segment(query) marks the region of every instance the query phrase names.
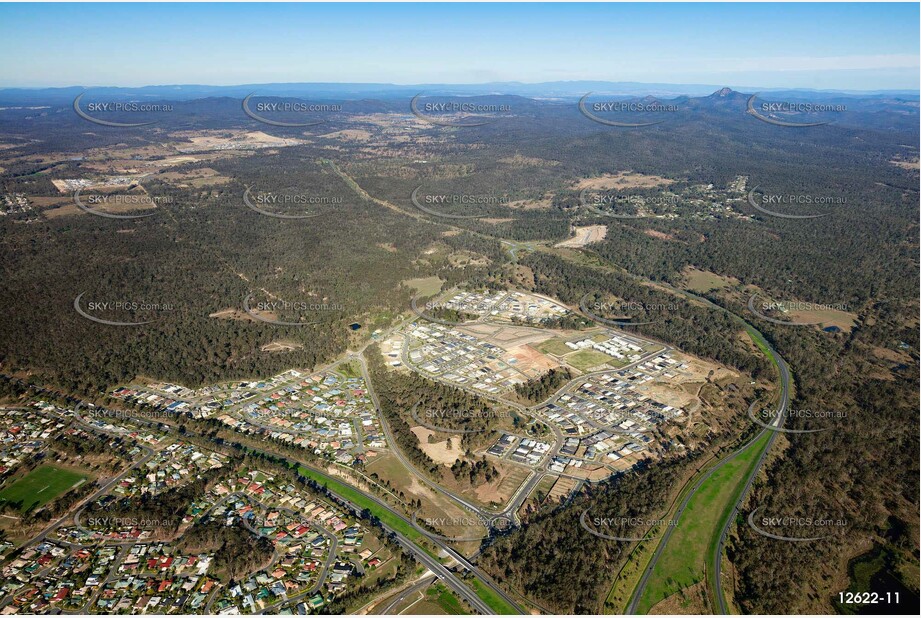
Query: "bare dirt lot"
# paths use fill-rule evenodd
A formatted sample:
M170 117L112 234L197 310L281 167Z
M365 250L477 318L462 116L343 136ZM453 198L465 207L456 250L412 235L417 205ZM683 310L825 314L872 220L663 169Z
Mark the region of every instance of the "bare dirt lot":
M443 465L450 466L463 454L460 444L460 440L459 436L452 436L443 441L437 442L429 442L429 436L437 433L422 426L411 427L411 431L415 434L419 441L419 448L429 456L434 461Z
M213 318L233 320L254 321L252 317L242 310L234 308L230 308L209 314L209 317Z
M372 136L371 132L365 130L353 129L348 129L321 135L318 137L329 139L336 139L348 141L368 141Z
M649 236L661 240L674 240L675 238L673 235L663 232L651 229L645 229L644 233Z
M292 351L303 348L303 345L295 342L281 340L277 341L274 341L264 345L259 349L264 352L283 352Z
M629 171L625 171L614 174L607 174L597 177L583 179L575 184L575 189L606 190L613 189L617 190L635 188L652 188L671 185L676 181L662 177L653 175L646 175Z
M528 345L521 345L508 349L509 354L518 360L517 367L523 371L528 373L535 372L542 374L550 369L558 367L559 363Z
M495 466L499 474L490 483L480 482L475 485L470 485L468 479L463 479L460 483L452 477L446 479L444 484L448 487L454 489L467 498L485 505L505 505L530 472L526 468L490 458L490 463Z
M605 238L607 231L607 226L603 225L594 225L590 226L575 227L576 236L556 244L557 247L580 248L594 242L597 242Z
M891 160L890 163L903 169L908 170L917 170L921 169L921 164L919 164L919 159L913 160Z
M567 477L559 477L548 495L548 500L555 502L564 499L575 487L578 482L574 479Z
M178 141L175 146L179 152L188 152L233 149L253 149L290 146L304 144L304 140L289 138L282 138L273 136L260 131L216 130L210 131L178 132L169 135Z
M527 344L538 344L559 334L558 332L510 325L503 325L480 323L476 323L459 327L459 331L481 338L492 344L501 346L506 349Z
M194 170L180 172L170 171L161 173L156 177L169 183L179 187L194 187L198 188L203 186L225 184L231 182L231 178L220 175L214 168L205 167Z

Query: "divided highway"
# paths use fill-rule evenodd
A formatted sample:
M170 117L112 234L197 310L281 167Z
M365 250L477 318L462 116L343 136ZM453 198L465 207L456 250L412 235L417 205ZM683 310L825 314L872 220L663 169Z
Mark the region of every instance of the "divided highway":
M742 324L763 348L777 368L780 381L780 396L778 404L777 415L772 423L744 445L723 459L705 473L683 499L674 515L674 519L679 521L688 504L702 486L715 472L750 448L754 448L766 434L770 434L737 499L733 505L730 514L721 530L719 540L712 555L707 557L713 569L713 581L708 582L713 603L720 614L728 614L721 579L722 552L727 534L735 518L735 514L746 496L781 428L790 399L790 374L788 365L767 341L760 332L741 317L706 299L686 291L672 288L676 292L703 303L710 307L727 313ZM647 565L639 582L634 590L627 608L627 613L635 614L651 575L662 553L668 544L675 527L670 526L660 540L652 557Z

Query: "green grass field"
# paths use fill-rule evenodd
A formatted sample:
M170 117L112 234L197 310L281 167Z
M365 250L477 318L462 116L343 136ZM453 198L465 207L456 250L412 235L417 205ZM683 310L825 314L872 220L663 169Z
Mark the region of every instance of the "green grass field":
M405 280L402 283L409 287L414 289L416 293L425 296L430 296L438 293L443 282L436 276L432 276L430 277Z
M549 354L561 357L573 351L565 345L565 340L561 338L552 338L538 344L535 346L537 350L545 354Z
M727 277L721 276L711 272L694 269L689 269L686 273L686 287L693 292L701 293L705 293L711 290L724 288L733 285L733 280Z
M429 588L426 593L428 597L435 597L434 602L449 615L467 615L468 613L463 608L458 598L442 583L437 583Z
M593 350L581 350L565 357L565 362L575 368L583 372L600 365L614 366L616 359L604 353Z
M747 479L771 435L766 432L755 443L711 475L700 487L688 504L650 576L637 608L638 614L647 614L655 604L672 595L705 579L709 561L727 518L730 514Z
M336 368L336 372L346 378L356 378L361 377L361 365L356 361L350 361L340 365Z
M86 480L86 476L67 470L44 464L0 491L0 501L18 504L21 500L20 512L26 512L33 508L41 507L58 496L63 494L79 483Z

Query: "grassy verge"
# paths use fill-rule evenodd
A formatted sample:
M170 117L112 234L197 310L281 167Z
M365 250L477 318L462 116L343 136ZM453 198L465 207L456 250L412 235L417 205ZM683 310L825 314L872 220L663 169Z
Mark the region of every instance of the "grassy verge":
M449 615L467 615L470 613L465 611L460 601L444 584L437 583L427 591L428 596L434 595L436 604Z
M651 574L637 608L638 613L645 614L658 602L705 579L709 562L724 526L734 507L747 480L769 440L770 434L766 432L756 442L712 474L700 487L690 500L677 526Z
M621 615L626 613L626 609L634 590L654 553L658 543L658 539L650 539L637 544L630 554L619 572L605 601L603 611L606 615Z
M382 507L377 503L350 486L334 478L300 465L298 469L299 474L329 488L334 493L369 511L383 523L392 529L405 536L434 558L440 560L431 550L421 543L425 537L409 523L392 512L388 509Z
M361 367L358 361L352 360L338 365L335 372L346 378L361 378Z
M722 533L734 513L735 506L739 501L743 492L747 486L749 477L756 473L757 464L768 445L773 433L767 430L746 452L738 457L745 457L744 473L739 483L735 488L732 496L720 514L718 524L715 535L711 537L707 547L706 572L706 578L710 585L711 591L711 601L713 605L713 612L718 610L718 596L723 594L721 589L717 589L715 585L716 581L715 564L710 558L716 554ZM722 560L722 554L718 559Z
M478 578L476 577L466 581L470 586L478 597L499 615L514 615L518 614L517 610L510 605L500 596Z
M659 538L665 531L659 530L654 533L653 537L637 544L631 552L617 576L605 601L604 614L624 614L641 577L659 545ZM687 495L697 483L699 479L719 462L715 458L704 464L691 478L687 480L679 493L673 500L666 514L661 517L665 520L674 519L674 514Z

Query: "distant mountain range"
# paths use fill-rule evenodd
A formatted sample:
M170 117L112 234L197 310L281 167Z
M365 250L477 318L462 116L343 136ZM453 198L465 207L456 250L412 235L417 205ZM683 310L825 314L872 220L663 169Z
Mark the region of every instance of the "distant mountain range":
M56 88L0 88L0 105L27 105L71 101L82 92L88 91L94 98L116 100L166 100L181 101L215 97L242 98L254 92L262 96L301 97L318 100L403 99L417 94L467 96L509 95L540 99L572 100L591 92L601 95L626 97L649 96L660 97L705 96L723 89L721 85L592 81L559 81L530 84L515 82L501 82L478 84L428 84L400 85L381 83L285 83L245 84L229 86L185 85L164 85L139 87L79 86ZM813 101L846 97L863 98L919 98L919 90L850 91L737 87L742 91L750 93L771 93L772 97Z

